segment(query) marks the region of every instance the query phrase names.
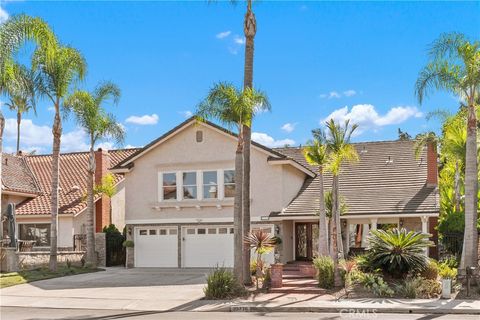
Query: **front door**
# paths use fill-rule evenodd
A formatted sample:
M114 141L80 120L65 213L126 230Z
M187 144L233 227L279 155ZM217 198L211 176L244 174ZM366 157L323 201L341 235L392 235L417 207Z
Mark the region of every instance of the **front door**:
M314 222L303 222L299 223L295 223L295 260L311 260L318 255L318 223Z

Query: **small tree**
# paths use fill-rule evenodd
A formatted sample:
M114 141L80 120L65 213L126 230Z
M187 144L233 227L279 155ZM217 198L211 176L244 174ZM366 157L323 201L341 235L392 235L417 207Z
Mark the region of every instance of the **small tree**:
M275 244L275 240L273 236L269 233L262 231L264 230L259 229L251 232L244 238L245 243L249 248L254 250L257 256L256 259L256 275L255 273L256 281L256 285L258 290L258 279L264 276L264 263L262 257L264 254L268 253L274 249Z

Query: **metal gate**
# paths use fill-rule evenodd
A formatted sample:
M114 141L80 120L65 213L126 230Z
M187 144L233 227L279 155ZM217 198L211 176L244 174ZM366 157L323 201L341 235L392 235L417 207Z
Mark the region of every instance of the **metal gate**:
M123 265L125 264L125 248L123 247L123 243L125 239L123 235L118 233L106 233L106 267L112 266Z

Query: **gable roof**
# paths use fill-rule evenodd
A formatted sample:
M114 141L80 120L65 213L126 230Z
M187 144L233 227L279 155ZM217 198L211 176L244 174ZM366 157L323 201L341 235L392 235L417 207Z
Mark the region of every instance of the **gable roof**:
M59 210L59 214L77 214L87 207L86 202L83 198L87 187L87 180L88 152L77 152L73 153L65 153L60 155ZM52 155L28 155L22 157L25 162L28 166L38 182L39 190L39 195L32 199L28 199L17 205L16 210L16 214L21 215L47 215L51 213L51 177ZM136 149L120 149L107 151L110 157L110 167L114 166L127 157L138 150ZM115 183L119 183L124 177L114 173Z
M26 162L24 157L7 154L2 154L2 174L1 178L2 188L3 192L19 193L24 194L27 196L35 196L41 193L39 186L34 176Z
M348 209L346 215L391 214L439 213L439 197L437 187L426 186L427 172L426 151L423 151L419 159L414 158L414 141L385 141L383 142L371 142L354 144L360 158L359 162L355 164L346 164L342 170L339 178L340 184L340 194L344 199ZM318 195L319 191L319 181L318 177L306 179L298 194L282 212L271 214L275 216L288 216L313 215L317 213L319 209ZM313 170L318 170L306 162L300 148L277 148L276 151L294 159ZM332 175L327 172L324 176L324 186L326 191L331 189ZM388 158L394 162L387 163Z
M206 120L199 121L195 116L193 116L181 123L164 134L129 156L112 168L112 170L120 172L123 169L129 169L133 164L134 160L142 156L163 142L189 126L197 123L202 125L203 124L234 138L238 138L237 134L214 123L210 121ZM251 142L252 146L268 154L269 156L269 160L285 160L295 162L294 168L295 167L313 178L316 174L307 167L293 159L271 148L265 146L252 140Z

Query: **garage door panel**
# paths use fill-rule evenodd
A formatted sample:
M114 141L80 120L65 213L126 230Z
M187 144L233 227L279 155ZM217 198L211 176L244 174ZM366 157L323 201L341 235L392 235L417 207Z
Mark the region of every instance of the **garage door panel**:
M135 233L135 267L178 267L178 243L177 228L138 228Z

